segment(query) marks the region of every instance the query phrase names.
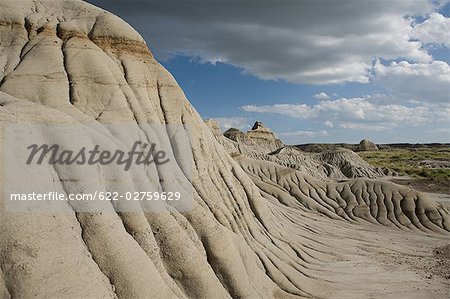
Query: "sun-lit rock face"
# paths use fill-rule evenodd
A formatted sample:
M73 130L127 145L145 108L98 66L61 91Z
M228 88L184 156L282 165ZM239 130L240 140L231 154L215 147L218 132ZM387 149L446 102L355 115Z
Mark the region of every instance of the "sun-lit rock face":
M438 282L431 284L416 277L387 269L369 256L381 248L389 252L424 253L422 247L441 242L450 229L449 211L423 195L393 184L366 180L354 180L338 183L320 181L291 168L234 154L234 160L214 137L186 98L174 79L154 58L140 35L118 17L79 0L3 0L0 9L0 122L2 127L19 122L86 124L96 124L98 131L87 129L80 138L89 142L106 144L110 150L128 147L130 139L149 141L153 138L168 145L175 162L169 172L186 175L177 139L189 140L193 173L188 181L192 188L192 209L182 212L167 208L166 212L117 212L119 207L111 203L107 212L75 212L75 203L66 203L66 212L12 213L6 209L3 193L0 209L0 298L239 298L324 298L374 296L396 293L407 297L419 287L427 294L442 295L445 286ZM66 192L72 188L85 189L80 182L87 174L74 164L67 173L51 167L38 177L27 172L27 167L18 166L24 183L40 180L42 186ZM152 173L164 177L170 170L150 166L145 172L129 173L117 170L114 181L104 180L99 188L110 191L121 191L125 181L130 189L164 188L161 181L151 185L146 180ZM168 124L190 127L187 133L169 130L163 135L144 129L147 124ZM74 141L66 136L49 136L44 129L39 136L44 143L58 140L64 145ZM126 123L135 128L126 134L109 130L110 123ZM108 168L98 167L96 175L100 178L107 174ZM75 184L65 179L68 174L76 177ZM387 231L392 241L382 243ZM2 190L8 173L2 173ZM355 264L342 262L355 259ZM410 241L404 246L406 235ZM2 158L6 148L2 145ZM385 283L379 287L381 277Z
M204 121L206 125L210 130L213 134L213 135L217 137L217 136L221 136L222 134L219 123L213 119L208 119Z
M252 129L246 132L242 132L241 130L235 128L231 128L224 132L224 136L231 140L247 146L260 149L268 152L276 150L283 146L281 140L277 139L274 133L268 128L264 126L261 122L257 121L252 128Z
M235 128L231 128L224 132L223 136L214 133L215 138L232 154L239 153L254 159L270 161L286 167L293 168L318 179L325 180L332 179L336 180L354 178L369 178L373 179L393 174L393 172L387 169L382 169L373 167L366 162L353 151L341 148L341 149L330 150L319 153L310 153L304 152L295 147L284 145L275 135L271 130L258 121L256 121L252 129L245 133Z
M256 121L254 125L251 130L247 131L247 135L249 139L258 144L260 144L263 146L272 147L276 149L280 148L283 144L281 140L277 139L274 133L268 128L263 125L261 121Z
M374 151L378 150L378 148L375 143L367 139L362 139L364 140L361 140L357 148L358 151Z
M231 129L226 130L223 135L229 139L244 144L252 145L250 140L247 135L247 134L238 129L234 128L229 128Z
M323 153L313 154L313 156L316 160L333 166L340 170L341 173L347 178L378 178L385 175L382 170L371 166L359 156L351 150L345 149L338 149L334 150L330 150L322 152Z

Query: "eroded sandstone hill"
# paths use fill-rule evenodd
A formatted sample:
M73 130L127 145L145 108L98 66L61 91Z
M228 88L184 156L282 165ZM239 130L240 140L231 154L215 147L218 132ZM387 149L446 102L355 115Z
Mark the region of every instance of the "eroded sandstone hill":
M231 140L250 147L255 148L268 152L274 151L282 147L283 143L276 137L274 133L261 122L257 120L251 129L245 133L235 128L231 128L224 132L224 136ZM211 119L209 125L215 127Z
M378 148L375 143L367 139L362 139L364 140L361 140L357 148L358 151L371 151L378 150Z
M327 179L339 180L355 178L380 178L387 175L396 175L396 173L386 168L376 168L371 166L355 153L351 150L343 148L325 150L319 153L310 153L302 151L295 146L284 145L269 128L265 127L261 122L257 121L252 128L252 129L245 133L235 128L230 128L221 135L219 125L212 119L208 119L205 123L219 142L234 156L238 153L254 159L270 161L286 167L293 168L313 177L322 180L329 180Z
M104 128L95 131L86 129L82 139L107 145L111 149L127 147L130 137L146 141L152 136L172 146L175 159L180 156L174 136L179 133L170 131L162 137L142 128L145 123L190 125L188 138L192 147L192 168L193 208L185 212L116 212L117 206L111 204L107 212L75 212L75 207L68 203L66 213L12 213L6 209L3 193L0 209L0 298L240 298L358 298L389 295L445 298L446 283L436 278L430 282L397 263L403 256L428 258L430 246L445 245L450 229L449 210L419 193L390 183L361 179L338 183L320 181L297 170L266 161L240 156L233 158L215 138L189 103L173 78L153 57L141 36L118 17L79 0L2 0L0 8L0 119L3 129L8 123L31 121L47 124L65 122L81 124L94 123ZM83 187L69 183L64 177L70 174L81 181L86 174L74 164L69 173L63 173L57 168L50 168L38 178L21 169L24 183L37 180L62 192ZM115 182L125 182L128 189L145 188L146 172L137 173L132 178L125 171L116 171ZM127 122L135 125L135 131L125 133L108 131L107 123ZM44 130L39 138L45 141L72 142L67 136L48 136ZM184 176L183 160L177 159L171 170ZM105 180L102 189L114 191L124 186ZM376 255L379 251L398 254L397 259L379 259ZM165 176L164 169L148 168L147 172ZM106 167L99 167L96 174L99 178L106 174ZM8 173L2 173L2 190Z

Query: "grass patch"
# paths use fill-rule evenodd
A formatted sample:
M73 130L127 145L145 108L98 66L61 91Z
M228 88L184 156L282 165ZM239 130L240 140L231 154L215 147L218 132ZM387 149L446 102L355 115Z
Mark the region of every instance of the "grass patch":
M441 181L450 180L450 168L431 169L418 164L423 160L427 160L450 161L450 148L420 148L415 150L405 149L387 149L378 151L358 152L359 155L370 164L376 167L386 167L396 171L401 175L407 175L418 178L426 178Z

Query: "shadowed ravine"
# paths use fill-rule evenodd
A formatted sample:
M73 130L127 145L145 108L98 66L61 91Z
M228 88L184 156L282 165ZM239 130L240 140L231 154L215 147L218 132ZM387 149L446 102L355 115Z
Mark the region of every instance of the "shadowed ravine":
M391 265L379 257L378 253L427 258L433 248L448 243L450 224L449 210L410 189L383 181L358 179L338 183L321 181L272 162L256 160L242 156L231 156L217 140L188 101L172 76L154 59L140 35L119 18L81 1L5 0L0 7L0 118L2 126L17 122L99 124L102 129L95 131L86 129L82 139L92 143L101 143L113 150L127 145L129 139L162 142L171 146L173 157L178 158L176 132L162 136L143 128L144 124L167 124L190 125L189 138L192 149L192 166L193 208L189 211L115 213L118 208L111 204L110 211L101 213L75 212L69 203L65 213L10 213L0 204L0 298L60 298L65 297L114 298L288 298L293 297L330 298L358 298L374 296L408 296L446 298L446 282L438 279L430 283L405 266ZM131 180L131 174L117 172L117 179L124 181L123 185L106 181L101 188L108 191L146 189L145 183ZM58 190L64 192L83 187L66 184L61 169L49 167L39 180L51 187L56 177ZM136 126L132 135L108 131L107 124L123 122ZM153 173L163 177L166 170L153 166L132 175L145 178ZM42 132L41 141L69 142L62 136L47 136ZM81 180L86 174L73 164L70 173ZM185 175L179 159L171 171ZM23 169L23 182L36 179ZM108 170L99 166L98 177Z

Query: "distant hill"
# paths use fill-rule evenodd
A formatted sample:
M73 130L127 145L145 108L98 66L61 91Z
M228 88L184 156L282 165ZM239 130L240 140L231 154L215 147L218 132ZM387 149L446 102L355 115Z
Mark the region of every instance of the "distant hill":
M302 144L293 146L305 152L312 152L317 153L322 152L327 150L331 150L341 148L349 149L354 151L358 151L358 144L338 143L310 143L306 144ZM404 149L427 148L446 148L450 147L450 143L414 143L416 144L408 143L394 143L390 144L376 144L380 150L387 149Z

